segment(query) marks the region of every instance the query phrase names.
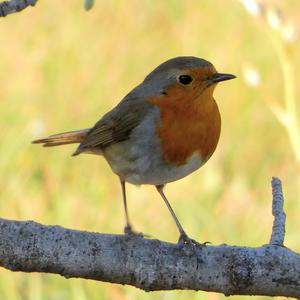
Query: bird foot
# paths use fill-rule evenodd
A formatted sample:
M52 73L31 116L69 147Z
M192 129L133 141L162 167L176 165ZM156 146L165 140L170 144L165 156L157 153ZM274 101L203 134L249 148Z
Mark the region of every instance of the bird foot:
M134 231L130 225L126 225L124 228L124 234L131 236L145 237L143 236L145 235L141 232L138 232Z
M187 234L183 233L185 234L181 234L179 238L178 243L181 246L185 246L195 248L197 246L202 246L200 247L207 246L205 245L211 242L200 243L195 240L190 238Z

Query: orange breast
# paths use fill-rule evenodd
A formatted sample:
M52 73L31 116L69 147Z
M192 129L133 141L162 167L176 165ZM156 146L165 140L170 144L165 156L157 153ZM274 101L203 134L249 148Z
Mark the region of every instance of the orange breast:
M216 103L212 96L212 91L204 91L200 96L196 96L191 93L186 93L179 87L175 87L168 91L167 95L163 95L156 97L152 97L150 100L151 103L159 106L161 114L161 122L156 131L157 136L160 138L165 160L182 166L193 153L198 152L203 162L207 161L213 153L217 145L220 135L221 121L219 111Z

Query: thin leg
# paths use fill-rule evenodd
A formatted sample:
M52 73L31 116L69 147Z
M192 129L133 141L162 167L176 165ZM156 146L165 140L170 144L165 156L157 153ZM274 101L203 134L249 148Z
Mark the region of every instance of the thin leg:
M133 233L133 232L129 219L127 207L126 191L125 186L125 180L124 182L121 178L120 181L122 189L122 195L124 207L125 212L126 224L125 228L124 229L124 233L131 234L129 233Z
M159 193L163 199L169 210L175 222L180 233L180 239L187 237L187 235L184 230L175 214L175 213L172 208L163 191L163 189L164 185L157 185L156 188Z

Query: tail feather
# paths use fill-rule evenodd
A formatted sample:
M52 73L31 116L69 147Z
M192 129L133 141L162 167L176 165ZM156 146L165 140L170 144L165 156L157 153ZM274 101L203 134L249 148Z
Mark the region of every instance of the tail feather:
M90 130L90 128L85 128L87 129L75 130L77 131L72 131L56 134L51 135L45 138L39 139L32 141L32 143L37 144L43 144L44 147L49 147L63 145L77 143L81 143L85 138Z

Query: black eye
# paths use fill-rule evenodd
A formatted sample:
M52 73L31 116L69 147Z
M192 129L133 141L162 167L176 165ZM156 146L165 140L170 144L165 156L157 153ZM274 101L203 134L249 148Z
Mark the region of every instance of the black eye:
M181 84L186 85L190 84L192 81L193 80L191 76L187 75L180 75L178 78L178 80Z

